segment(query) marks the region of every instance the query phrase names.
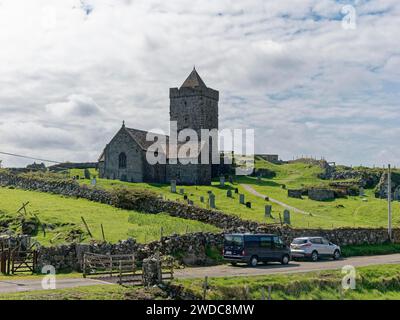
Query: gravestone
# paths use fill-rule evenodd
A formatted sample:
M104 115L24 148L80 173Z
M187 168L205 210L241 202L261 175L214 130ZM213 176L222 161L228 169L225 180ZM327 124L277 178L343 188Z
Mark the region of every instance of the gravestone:
M220 187L224 187L225 185L225 177L224 176L220 176Z
M251 202L246 202L246 206L247 208L251 208Z
M286 209L285 209L283 213L283 215L284 223L289 225L291 224L290 217L290 211Z
M235 188L235 194L238 194L239 193L239 189L237 188Z
M272 206L270 205L265 205L265 217L269 218L270 217L271 217L272 210Z
M359 190L359 196L361 197L365 196L364 188L362 187L360 187Z
M244 194L240 194L239 196L239 200L240 204L245 204L245 195Z
M183 195L184 193L184 189L182 187L180 190L180 194Z
M209 196L209 204L210 208L215 208L215 195L212 193L210 193Z
M204 203L204 196L200 196L200 202L203 203Z
M188 200L188 196L186 195L184 195L184 200Z
M176 193L176 180L171 180L171 193Z
M96 178L93 178L91 181L91 185L94 186L96 186L97 182Z
M228 190L227 191L227 197L230 197L231 199L232 195L232 190L230 189Z

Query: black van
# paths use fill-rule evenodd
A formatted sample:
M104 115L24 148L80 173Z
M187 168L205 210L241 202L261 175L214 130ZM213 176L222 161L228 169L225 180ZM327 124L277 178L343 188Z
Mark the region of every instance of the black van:
M290 249L287 245L285 245L279 236L272 234L249 234L245 233L243 234L225 234L224 239L224 243L223 256L224 260L231 262L234 265L239 262L244 262L254 267L257 266L258 262L280 262L283 264L288 264L291 258Z

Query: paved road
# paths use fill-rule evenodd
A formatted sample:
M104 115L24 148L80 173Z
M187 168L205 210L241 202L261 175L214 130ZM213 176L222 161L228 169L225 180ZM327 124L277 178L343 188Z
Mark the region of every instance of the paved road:
M300 213L305 215L309 215L310 213L286 204L278 200L272 198L268 196L268 197L270 202L277 204L294 212ZM260 197L264 199L268 195L264 195L260 193L253 188L249 185L245 184L241 184L245 190L256 196Z
M13 293L17 292L28 291L43 290L41 282L43 278L24 280L19 280L15 277L8 279L4 280L0 280L0 293ZM110 283L98 280L91 279L77 278L66 278L62 279L56 279L56 289L68 288L77 287L91 286L101 284L110 284Z
M296 273L316 271L341 269L344 265L351 265L355 267L384 264L400 264L400 254L395 254L391 255L387 255L363 257L355 257L338 260L321 260L317 262L301 261L293 261L288 265L284 266L278 263L273 263L266 265L261 264L257 267L251 268L244 265L233 266L229 265L223 265L199 268L188 268L174 271L174 276L177 278L204 278L205 276L212 277L243 276L268 275L273 274L292 273Z
M363 257L355 257L336 261L328 260L324 260L317 262L300 261L302 262L292 261L288 266L283 266L279 264L260 265L256 268L252 268L245 266L237 266L223 265L207 267L189 268L175 270L174 276L181 279L194 278L215 277L268 275L273 274L296 273L326 270L337 270L346 265L351 265L355 267L383 264L400 264L400 254L395 254L391 255L387 255ZM29 280L20 280L13 278L5 280L0 280L0 293L12 293L24 291L42 290L41 279ZM101 284L110 284L112 283L93 279L73 278L66 278L62 279L57 279L57 289L87 286L91 286Z

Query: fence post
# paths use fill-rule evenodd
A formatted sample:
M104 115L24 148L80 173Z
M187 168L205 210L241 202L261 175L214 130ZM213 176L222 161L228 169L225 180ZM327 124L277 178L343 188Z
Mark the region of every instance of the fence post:
M122 285L122 262L120 259L119 264L119 284Z
M112 277L113 264L112 257L110 254L110 277Z
M268 286L268 299L269 301L272 300L271 295L272 287L270 286Z
M205 278L203 284L203 300L206 300L206 296L208 285L208 276L205 276Z
M101 225L102 237L104 242L106 242L104 230L103 225L102 223Z
M245 296L246 300L250 300L249 295L249 289L248 285L245 285L245 289L244 287L245 291Z
M83 277L86 278L86 264L87 256L84 252L83 259L83 271L82 269L83 273Z
M261 289L261 300L265 300L265 289L263 286Z

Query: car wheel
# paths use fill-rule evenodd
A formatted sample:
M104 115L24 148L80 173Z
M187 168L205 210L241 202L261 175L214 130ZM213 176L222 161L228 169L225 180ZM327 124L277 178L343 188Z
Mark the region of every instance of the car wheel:
M236 266L237 264L237 262L231 262L231 264L232 266Z
M290 259L290 257L288 255L284 255L282 258L281 263L283 265L287 265L289 263Z
M318 260L318 253L317 251L313 251L311 255L311 259L314 263L315 262Z
M256 256L252 256L249 262L249 265L252 267L256 267L258 264L258 257Z
M335 250L334 254L333 255L333 259L336 260L340 259L341 255L339 250Z

